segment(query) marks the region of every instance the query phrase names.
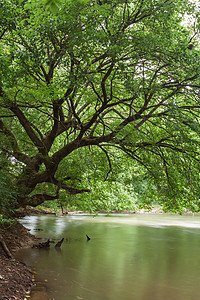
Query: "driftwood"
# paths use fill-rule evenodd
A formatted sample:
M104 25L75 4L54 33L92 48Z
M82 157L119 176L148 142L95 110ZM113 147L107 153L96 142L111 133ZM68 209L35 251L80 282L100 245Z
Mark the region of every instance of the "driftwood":
M2 248L7 256L8 256L8 258L14 259L14 258L7 246L6 243L5 243L3 238L1 234L0 235L0 243L2 247Z
M60 248L64 240L64 238L62 238L61 241L58 242L55 246L55 248Z
M46 249L50 247L50 243L51 243L49 239L45 242L42 242L38 244L35 244L31 247L33 248L42 249Z
M91 239L86 233L87 241L91 240Z

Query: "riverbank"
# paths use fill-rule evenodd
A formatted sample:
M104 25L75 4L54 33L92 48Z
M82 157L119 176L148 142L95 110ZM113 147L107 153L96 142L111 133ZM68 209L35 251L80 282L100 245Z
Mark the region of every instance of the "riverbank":
M34 275L31 271L27 266L11 257L10 259L1 245L0 246L0 300L22 300L29 299L25 297L28 296L32 287L34 286ZM11 226L4 226L0 231L2 241L4 242L9 250L10 254L14 257L15 251L23 247L28 247L38 239L29 233L28 229L24 228L20 223L16 223Z
M55 210L48 208L42 209L30 207L27 207L27 209L20 209L17 214L18 219L19 218L27 216L36 215L46 214L63 215L85 214L86 214L84 211L76 211L64 210L63 212L60 210L55 211ZM114 210L109 212L109 214L117 214L115 213L124 214L161 214L165 212L159 207L161 206L152 206L151 209L139 209L136 211L131 211L127 210L123 211ZM106 213L108 212L102 211L97 211L97 213ZM89 211L87 214L89 215L90 215Z

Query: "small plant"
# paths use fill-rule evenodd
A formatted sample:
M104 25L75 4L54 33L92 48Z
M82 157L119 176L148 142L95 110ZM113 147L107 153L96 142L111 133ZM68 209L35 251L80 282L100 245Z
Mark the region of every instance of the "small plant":
M1 226L9 226L13 225L16 221L16 219L14 219L8 218L4 216L1 214L0 215L0 230L2 230Z

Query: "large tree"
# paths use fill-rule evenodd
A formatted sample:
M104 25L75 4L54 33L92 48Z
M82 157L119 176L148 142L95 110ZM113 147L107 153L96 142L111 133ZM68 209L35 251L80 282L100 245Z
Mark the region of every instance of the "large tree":
M89 0L59 1L59 11L53 13L44 6L42 1L1 1L0 36L0 51L1 57L0 72L0 119L1 155L9 161L16 178L13 182L17 187L17 206L31 205L35 206L45 201L58 198L60 189L64 189L70 194L89 192L88 188L81 187L80 180L76 180L76 175L71 176L70 163L73 154L84 148L102 151L111 169L110 149L114 147L118 151L123 151L143 173L147 172L157 185L157 192L169 197L176 194L171 203L175 205L177 199L181 199L188 206L198 205L199 193L199 82L198 14L190 1L152 0ZM57 187L50 194L45 191L38 193L36 188L43 183ZM193 24L187 24L191 14Z

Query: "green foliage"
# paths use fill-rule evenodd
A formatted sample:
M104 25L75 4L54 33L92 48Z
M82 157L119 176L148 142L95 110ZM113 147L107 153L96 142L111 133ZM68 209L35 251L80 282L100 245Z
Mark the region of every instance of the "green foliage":
M48 9L53 13L59 12L58 11L59 7L58 6L60 3L60 1L56 0L46 0L44 4L45 4L46 8Z
M7 216L5 218L5 215L0 214L0 226L1 226L0 230L4 230L1 228L4 228L6 225L6 229L9 225L10 226L16 223L16 219L10 218Z
M2 218L0 222L4 222L3 217L7 219L13 216L15 210L14 210L16 198L16 188L14 182L13 183L14 178L11 167L12 166L8 165L8 161L4 159L1 159L0 162L0 210L1 218Z
M195 38L198 43L199 13L191 1L117 0L100 1L78 0L50 0L6 1L0 0L0 135L1 141L0 150L8 165L0 171L2 196L1 210L5 210L6 205L12 209L16 202L20 206L41 204L47 200L54 199L53 207L61 206L76 207L82 210L135 210L138 205L149 205L159 202L165 210L178 211L189 208L194 211L199 211L199 175L200 167L199 144L200 107L198 98L200 85L199 70L199 45L189 50L188 45ZM186 15L195 19L195 26L186 24Z

